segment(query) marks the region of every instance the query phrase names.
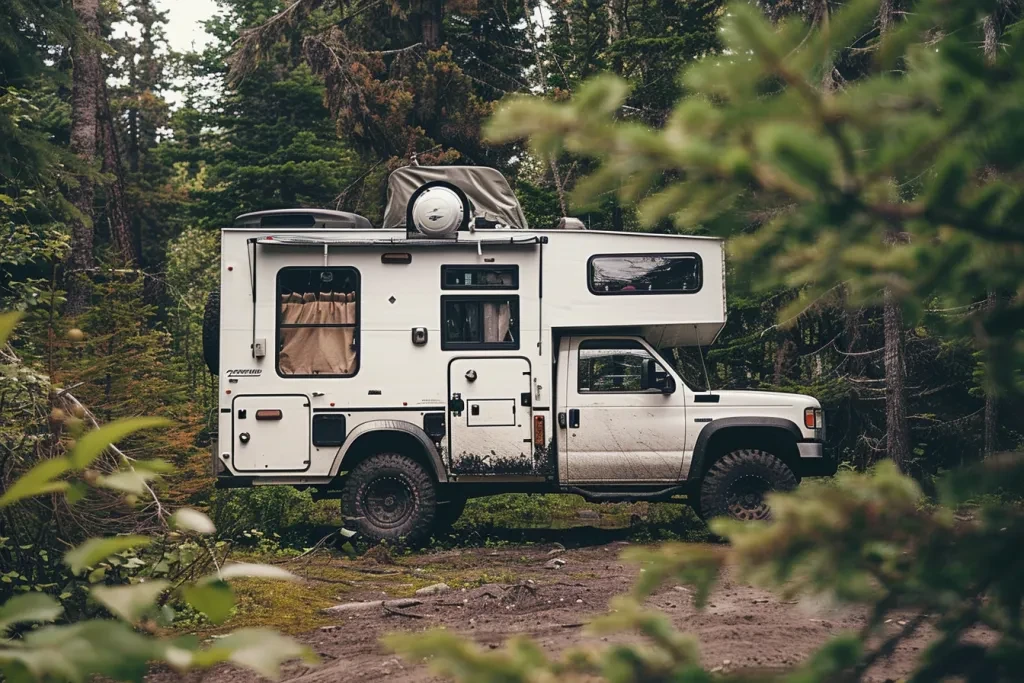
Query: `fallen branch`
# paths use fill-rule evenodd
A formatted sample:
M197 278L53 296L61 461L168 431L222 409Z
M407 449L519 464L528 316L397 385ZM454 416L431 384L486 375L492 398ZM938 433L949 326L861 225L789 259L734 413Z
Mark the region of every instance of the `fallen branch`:
M399 599L379 601L370 601L345 603L324 609L324 613L333 614L368 611L380 607L386 610L391 609L398 609L417 606L424 603L416 599L407 598L403 599Z
M94 429L100 429L100 424L94 414L71 393L66 387L57 393L58 398L65 400L75 406L88 421ZM168 511L164 508L155 491L144 479L142 484L155 505L157 518L163 526L167 526ZM106 448L117 455L120 459L132 472L136 471L131 462L135 460L112 444Z
M385 613L393 615L406 617L410 618L421 619L427 618L425 615L403 612L388 606L387 602L382 602L381 605Z

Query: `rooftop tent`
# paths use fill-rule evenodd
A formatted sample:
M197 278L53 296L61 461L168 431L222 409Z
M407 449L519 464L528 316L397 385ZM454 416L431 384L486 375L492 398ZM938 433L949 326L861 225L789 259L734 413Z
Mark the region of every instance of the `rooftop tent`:
M470 166L408 166L396 170L389 176L387 203L383 224L383 229L406 228L407 206L414 192L426 183L444 181L455 185L465 193L472 205L473 216L481 216L492 221L496 221L515 229L524 229L528 228L525 216L513 191L502 174L493 168Z

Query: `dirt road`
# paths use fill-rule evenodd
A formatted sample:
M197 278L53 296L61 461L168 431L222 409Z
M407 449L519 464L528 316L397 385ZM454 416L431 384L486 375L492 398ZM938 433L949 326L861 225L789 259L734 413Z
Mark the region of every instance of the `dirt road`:
M323 660L318 669L289 664L284 679L306 683L346 681L414 681L435 680L427 667L400 659L379 644L380 636L397 630L414 631L442 627L465 634L486 647L499 648L510 636L531 635L547 652L556 653L568 647L637 638L628 634L606 638L586 635L580 624L605 611L610 597L629 591L640 569L619 559L626 542L618 542L561 551L553 544L452 550L374 561L370 556L354 560L332 557L296 563L293 569L307 579L304 585L291 585L290 591L309 591L308 607L317 611L319 627L299 635ZM690 590L669 584L649 599L649 606L667 613L679 628L699 637L704 666L728 669L780 669L798 663L833 634L862 625L862 616L855 612L806 603L785 603L770 593L742 585L728 578L714 593L705 611L695 610ZM870 671L869 681L897 680L909 671L925 642L923 638L898 649L894 656ZM413 596L422 603L390 612L378 606L332 615L321 612L323 604L376 600ZM193 681L232 683L254 680L255 676L239 670L224 668L190 677ZM414 596L415 589L442 581L452 587L451 592L429 597ZM545 568L554 556L566 562L559 569Z

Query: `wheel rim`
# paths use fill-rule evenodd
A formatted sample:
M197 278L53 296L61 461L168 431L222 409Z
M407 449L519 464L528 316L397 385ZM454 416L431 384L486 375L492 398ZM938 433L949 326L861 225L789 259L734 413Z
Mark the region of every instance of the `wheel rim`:
M390 477L381 477L370 482L363 493L363 505L366 517L374 526L387 528L399 526L409 519L413 515L415 507L415 498L412 488L402 479Z
M730 515L737 519L746 521L757 520L764 520L770 518L770 509L767 503L766 496L773 488L770 483L759 477L749 476L744 476L732 483L726 494L727 506Z

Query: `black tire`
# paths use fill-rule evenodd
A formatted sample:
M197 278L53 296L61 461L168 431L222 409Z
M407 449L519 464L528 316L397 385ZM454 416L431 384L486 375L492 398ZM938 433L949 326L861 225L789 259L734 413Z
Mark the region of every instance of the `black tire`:
M443 533L448 531L458 520L461 516L467 504L467 498L463 496L455 496L439 502L435 518L434 529L435 533Z
M764 497L768 492L793 490L799 483L794 473L781 459L770 453L755 449L743 449L728 453L713 464L705 476L700 487L698 514L706 521L719 517L729 517L743 521L766 520L771 518L771 512Z
M390 543L415 546L427 541L433 529L437 507L435 482L429 472L412 458L395 453L378 453L362 461L348 474L342 494L342 506L346 527L358 532L362 538L372 542L386 541Z
M220 305L219 290L209 292L205 307L202 328L202 346L204 360L211 374L215 375L219 374L219 351Z

